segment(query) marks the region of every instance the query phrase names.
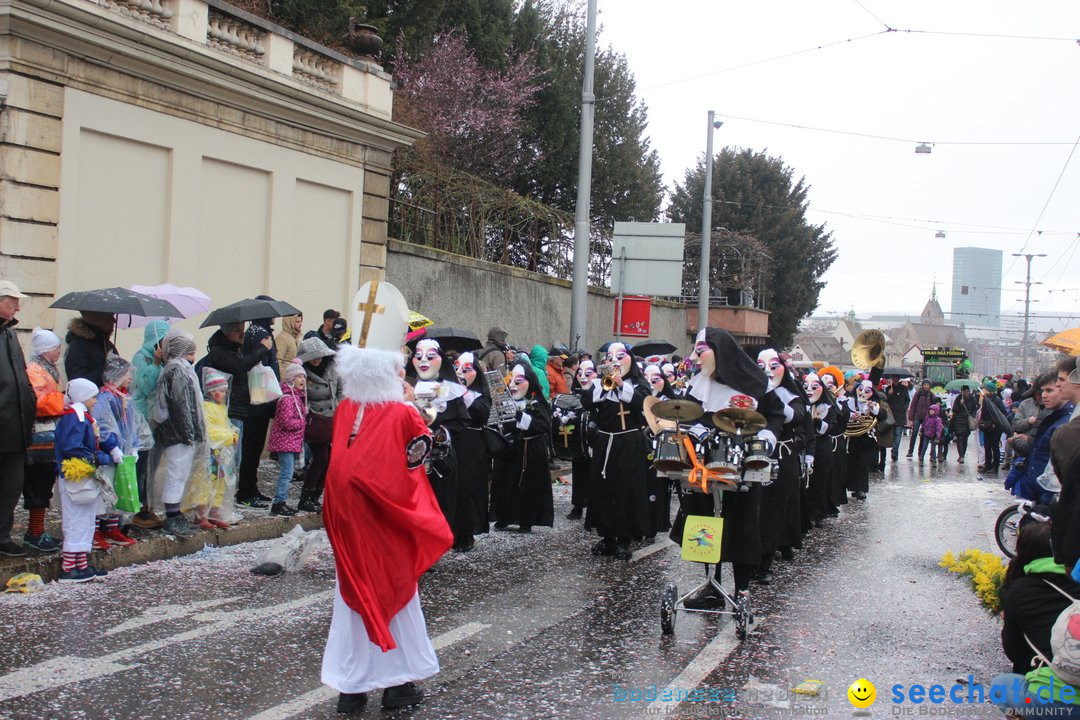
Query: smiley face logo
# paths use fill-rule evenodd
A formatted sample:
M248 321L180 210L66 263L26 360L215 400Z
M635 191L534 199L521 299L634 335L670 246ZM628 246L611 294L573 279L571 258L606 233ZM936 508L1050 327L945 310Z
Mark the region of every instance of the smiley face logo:
M873 704L876 698L876 689L874 685L865 679L861 678L852 683L848 690L848 698L852 705L857 708L864 709Z

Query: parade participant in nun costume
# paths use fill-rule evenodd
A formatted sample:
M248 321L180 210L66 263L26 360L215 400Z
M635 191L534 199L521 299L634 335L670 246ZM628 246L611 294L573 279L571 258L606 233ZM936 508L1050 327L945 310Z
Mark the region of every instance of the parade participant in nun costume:
M865 500L869 489L869 473L871 465L876 460L877 448L876 433L871 430L864 435L849 438L847 488L857 500ZM879 423L885 420L887 413L875 393L872 380L860 380L856 386L854 395L847 399L847 405L851 415L869 415L877 418Z
M428 477L443 512L456 537L464 537L472 532L467 520L465 525L459 525L456 518L458 487L458 456L456 444L464 434L466 425L470 418L468 409L462 397L455 397L451 399L433 401L437 414L431 428L433 436L441 426L449 432L451 445L442 457L437 457L440 453L437 447L429 464ZM459 384L453 365L445 356L438 341L434 339L421 339L417 343L412 357L410 379L431 382Z
M589 487L591 480L591 458L586 450L586 457L572 461L572 480L571 497L572 509L566 517L571 520L577 520L582 518L584 509L588 506L589 492ZM593 382L597 379L595 364L591 359L583 358L580 362L571 388L572 392L580 397L584 394L591 394ZM593 445L590 440L589 446Z
M793 559L793 548L801 547L802 524L801 511L802 458L806 440L806 421L808 409L805 393L792 372L774 349L768 348L759 353L757 363L767 376L772 391L783 404L784 424L771 458L778 461L778 475L774 482L762 490L761 507L762 555L756 580L764 585L772 582L771 565L778 549L784 559Z
M812 444L807 450L807 456L813 458L808 467L810 474L807 492L808 508L811 522L817 527L821 527L823 519L830 514L830 503L829 494L833 468L833 437L838 433L842 433L844 428L840 423L841 414L831 394L818 374L811 372L804 377L803 386L811 407L811 416L815 438Z
M488 532L488 515L489 487L492 475L492 460L483 437L484 428L487 424L491 408L491 400L486 379L473 352L465 352L455 360L455 371L459 381L467 390L462 400L468 411L468 418L464 432L452 440L457 451L458 467L458 488L454 550L467 551L474 546L474 535Z
M783 404L769 387L767 378L729 332L709 326L698 334L692 359L701 369L689 382L687 397L701 403L705 412L700 423L711 426L711 414L730 406L731 399L738 395L750 396L756 404L756 411L765 417L768 426L756 435L766 441L770 452L774 449L784 422ZM758 483L746 483L743 491L723 492L722 516L724 520L721 561L732 565L737 602L747 602L749 584L761 557L761 537L759 520L761 489ZM680 509L670 535L672 541L681 544L686 515L714 515L713 501L710 494L680 491ZM723 599L710 582L700 591L687 598L683 603L691 609L718 609L724 605ZM715 579L719 582L720 564L716 564Z
M673 398L678 398L683 396L684 392L676 387L679 377L675 365L670 362L665 362L659 366L670 387Z
M627 346L619 341L607 345L605 364L615 367L609 378L611 389L605 390L603 375L592 383L592 392L583 393L582 403L598 427L593 447L590 499L585 526L595 529L602 539L591 548L594 554L615 556L628 562L632 554L629 545L631 538L648 536L650 532L647 494L648 444L642 429L646 426L643 410L644 399L649 395L649 390Z
M848 504L847 491L848 439L845 434L850 412L844 387L844 376L838 367L830 366L823 369L819 374L825 388L833 397L833 401L839 412L839 424L836 432L832 435L833 463L829 484L828 505L828 514L833 517L839 516L839 506Z
M671 526L670 508L671 492L670 481L665 477L659 477L656 470L649 464L647 480L647 490L649 502L650 535L670 530ZM661 401L675 399L676 396L667 379L658 365L648 365L644 371L644 376L650 388L651 395Z
M497 529L504 529L510 525L518 525L518 532L527 533L535 526L553 527L553 499L548 452L552 420L550 406L531 364L519 360L512 364L509 390L517 408L513 445L507 457L496 459L492 495L492 503Z
M418 580L451 546L453 537L422 468L432 443L429 429L411 404L404 403L403 360L400 352L339 346L336 368L345 381L345 397L335 411L329 468L326 477L323 517L334 555L337 581L332 618L322 664L321 681L339 692L337 711L346 715L362 711L369 692L383 687L382 707L393 708L421 703L424 692L414 683L439 672L439 663L429 637L418 594Z

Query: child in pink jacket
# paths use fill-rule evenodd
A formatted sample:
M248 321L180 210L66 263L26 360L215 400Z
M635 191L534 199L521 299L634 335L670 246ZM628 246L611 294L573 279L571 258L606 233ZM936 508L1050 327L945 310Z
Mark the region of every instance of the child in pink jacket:
M286 505L287 494L297 459L302 451L307 412L306 395L306 375L302 365L295 361L286 367L281 385L283 395L277 401L275 414L269 436L267 447L268 451L277 453L279 465L279 474L276 491L270 511L270 515L292 516L297 514L297 510Z

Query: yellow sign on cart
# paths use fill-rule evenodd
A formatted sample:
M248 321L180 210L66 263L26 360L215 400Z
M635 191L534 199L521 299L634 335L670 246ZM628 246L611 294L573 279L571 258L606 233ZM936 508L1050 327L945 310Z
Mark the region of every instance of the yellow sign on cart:
M681 555L682 560L709 563L719 563L721 555L721 545L723 529L723 518L709 516L688 516L684 525Z

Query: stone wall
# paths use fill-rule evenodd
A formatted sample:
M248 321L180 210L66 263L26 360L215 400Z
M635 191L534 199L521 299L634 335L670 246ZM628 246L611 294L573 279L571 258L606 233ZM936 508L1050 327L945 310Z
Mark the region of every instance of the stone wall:
M389 239L385 278L403 292L411 309L417 310L441 325L449 325L475 331L482 340L490 327L497 325L508 330L510 344L530 347L535 343L567 342L570 324L571 283L564 280ZM613 338L615 296L604 290L591 288L588 301L587 337L581 348L593 350ZM680 354L688 354L692 338L687 332L684 306L654 300L651 315L651 338L669 340L678 346Z

